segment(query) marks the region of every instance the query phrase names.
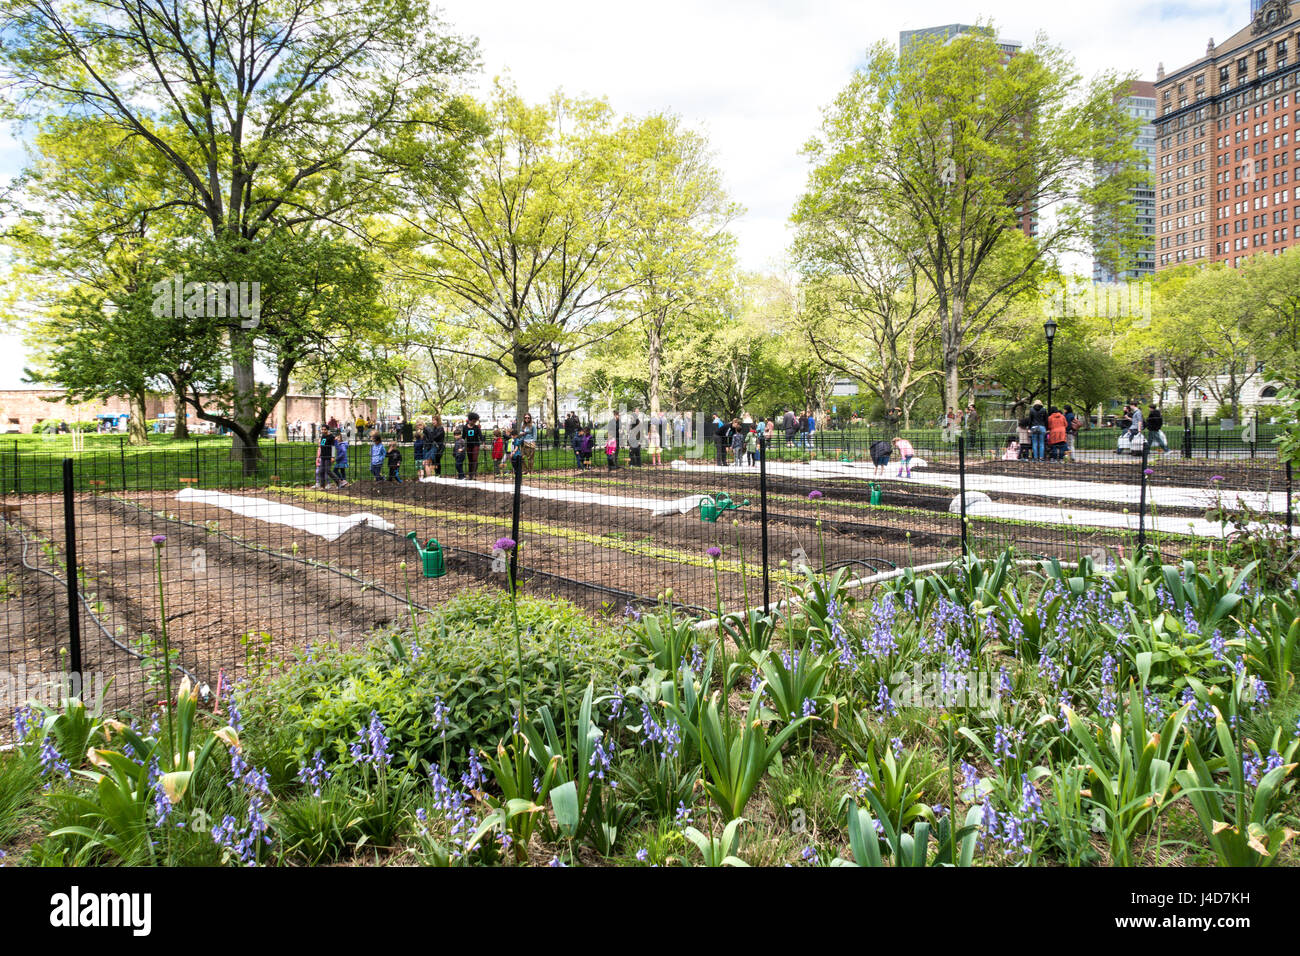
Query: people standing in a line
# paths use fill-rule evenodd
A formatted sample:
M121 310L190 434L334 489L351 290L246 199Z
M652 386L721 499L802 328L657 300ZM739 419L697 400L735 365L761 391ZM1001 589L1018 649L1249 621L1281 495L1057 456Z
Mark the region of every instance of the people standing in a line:
M447 437L446 430L440 414L435 414L432 419L431 428L431 435L432 447L427 450L428 459L432 464L432 473L436 476L441 476L442 460L445 452Z
M1045 449L1048 421L1048 414L1041 401L1037 399L1029 412L1030 431L1033 459L1037 461L1043 460L1045 456Z
M795 437L799 430L798 421L792 410L787 408L783 417L783 429L786 441L788 447L793 445Z
M466 475L465 466L467 451L467 445L464 426L457 426L454 430L453 455L458 479L465 479Z
M578 449L580 458L579 467L584 470L589 470L594 447L594 439L591 426L589 425L581 427L578 438Z
M373 478L377 481L383 480L382 469L386 455L386 451L379 432L377 430L371 433L370 470Z
M526 413L523 420L523 425L519 436L522 441L522 453L523 469L525 473L531 473L534 469L534 464L537 447L538 430L530 413Z
M575 463L575 468L580 471L583 467L583 463L581 447L582 440L584 436L584 430L580 429L570 438L570 445L574 455Z
M660 466L663 464L662 459L662 445L660 431L662 423L651 426L649 436L648 445L652 466Z
M1048 431L1047 438L1050 451L1051 460L1063 460L1066 452L1067 423L1063 413L1054 406L1049 410L1048 421Z
M339 483L339 488L346 487L351 483L347 480L346 471L349 463L348 454L350 444L345 436L336 438L335 449L335 465L333 473Z
M744 446L747 464L751 466L756 465L756 457L758 450L758 444L759 434L757 430L753 428L746 430L744 438Z
M1027 416L1020 419L1017 423L1018 460L1030 460L1032 456L1031 435L1029 418Z
M412 434L413 440L413 452L415 475L417 480L423 472L425 459L425 423L422 418L415 421Z
M968 446L972 448L977 456L983 456L983 435L980 429L980 416L973 402L970 402L964 414L963 423L966 433Z
M744 449L745 444L743 427L740 418L732 419L729 434L729 442L732 452L734 466L739 467L743 465Z
M640 409L635 408L628 423L629 466L641 466L642 433L643 423Z
M482 440L482 430L478 413L470 412L462 432L462 436L465 442L465 447L468 465L467 473L470 480L475 480L477 473L478 462Z
M811 451L815 446L815 436L817 428L815 414L812 409L807 409L805 415L804 421L805 433L805 447Z
M724 467L727 463L727 450L729 443L728 425L723 421L719 415L715 414L713 418L715 453L715 461L717 465Z
M1167 454L1169 450L1167 439L1163 431L1163 415L1157 404L1151 403L1145 421L1145 428L1147 432L1147 440L1151 446L1159 446L1161 450Z
M402 454L401 449L396 441L390 441L388 445L387 455L388 475L388 481L393 482L401 483L400 472L402 460Z
M619 454L622 443L622 423L621 412L616 410L607 427L607 436L613 439L615 448L614 455L614 467L617 467Z
M316 466L316 481L314 487L318 489L324 488L328 483L333 482L337 487L339 480L333 472L333 462L335 446L335 438L327 426L321 430L321 436L317 445Z
M892 439L892 444L900 456L901 466L898 473L898 477L911 477L910 465L912 460L915 455L914 448L908 440L900 437L896 437Z
M491 455L494 476L499 476L501 472L501 468L505 455L505 436L500 428L495 428L493 434L493 441Z
M615 470L618 450L618 444L616 438L612 435L607 437L605 445L605 452L607 460L607 466L609 471Z

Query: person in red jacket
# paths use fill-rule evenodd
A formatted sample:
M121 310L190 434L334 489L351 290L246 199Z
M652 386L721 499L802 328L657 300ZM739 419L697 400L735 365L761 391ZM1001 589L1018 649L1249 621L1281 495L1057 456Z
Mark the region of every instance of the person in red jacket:
M1052 407L1047 418L1049 457L1054 460L1064 460L1067 446L1067 423L1064 415L1057 407Z

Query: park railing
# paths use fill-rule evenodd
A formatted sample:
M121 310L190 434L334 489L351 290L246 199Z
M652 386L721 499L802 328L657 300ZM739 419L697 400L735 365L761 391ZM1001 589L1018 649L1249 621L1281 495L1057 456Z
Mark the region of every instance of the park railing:
M505 596L512 580L527 594L568 597L596 613L635 616L664 599L707 619L786 601L808 571L835 571L865 583L910 567L942 567L966 555L991 556L1013 547L1023 557L1106 563L1151 548L1170 558L1209 552L1252 561L1294 549L1292 470L1260 443L1213 441L1193 427L1191 443L1175 444L1178 427L1167 430L1170 452L1115 453L1115 429L1080 434L1073 448L1007 453L1007 435L995 428L966 432L906 430L915 457L874 464L872 447L895 437L884 429L833 430L724 448L708 437L684 447L623 447L610 459L601 440L585 458L563 443L523 449L519 459L493 462L488 444L458 472L453 455L417 466L412 445L385 446L376 478L368 443L352 444L347 465L335 473L320 473L314 443L271 443L232 459L229 444L213 439L143 448L101 443L74 455L18 443L0 452L0 704L70 688L71 674L110 708L135 708L159 701L167 672L190 675L209 695L321 642L347 644L401 631L413 618L468 590L480 595L485 614L508 614Z

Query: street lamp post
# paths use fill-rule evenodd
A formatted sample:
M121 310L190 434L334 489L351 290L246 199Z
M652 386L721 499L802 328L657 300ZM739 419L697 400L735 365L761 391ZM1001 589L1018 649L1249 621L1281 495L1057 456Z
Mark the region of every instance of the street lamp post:
M553 422L554 444L556 448L560 448L560 430L558 414L558 370L560 347L555 343L552 347L552 366L551 370L553 406Z
M1047 409L1050 415L1052 407L1052 378L1053 356L1053 342L1058 326L1055 320L1050 319L1043 324L1048 348L1047 371Z

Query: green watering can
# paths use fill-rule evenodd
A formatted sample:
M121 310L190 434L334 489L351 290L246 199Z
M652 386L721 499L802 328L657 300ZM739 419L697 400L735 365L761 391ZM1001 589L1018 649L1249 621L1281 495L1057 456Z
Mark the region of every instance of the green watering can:
M879 505L881 502L881 489L878 483L870 483L870 496L869 503L872 505Z
M406 537L414 544L422 559L423 573L426 578L434 578L443 576L447 573L443 549L435 538L429 538L427 544L424 548L420 548L415 532L409 532Z
M722 513L728 510L737 510L744 505L748 505L749 501L746 497L739 505L725 493L717 493L713 496L705 495L700 500L700 520L715 523Z

